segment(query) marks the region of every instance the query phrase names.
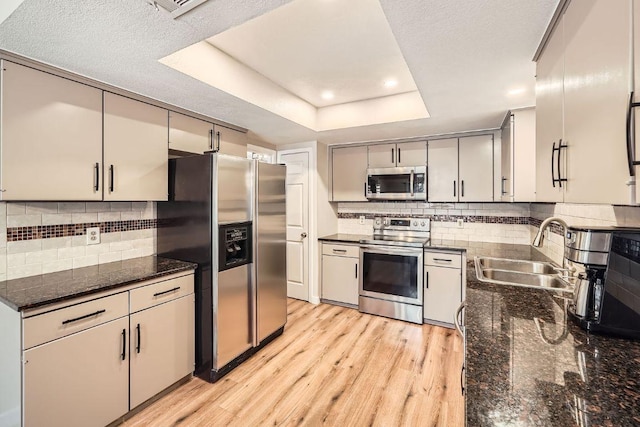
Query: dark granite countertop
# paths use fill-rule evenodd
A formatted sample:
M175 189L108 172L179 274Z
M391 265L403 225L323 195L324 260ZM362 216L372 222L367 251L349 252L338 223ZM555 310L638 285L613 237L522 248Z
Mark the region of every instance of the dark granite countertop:
M473 268L468 268L465 317L466 329L466 404L467 426L640 426L640 341L636 341L587 333L576 325L566 314L566 301L562 295L553 291L483 283L478 281ZM494 245L491 253L478 254L517 259L548 260L538 251L528 246L508 245Z
M0 301L17 311L21 311L112 289L130 284L197 268L196 264L165 258L151 256L56 272L0 282Z

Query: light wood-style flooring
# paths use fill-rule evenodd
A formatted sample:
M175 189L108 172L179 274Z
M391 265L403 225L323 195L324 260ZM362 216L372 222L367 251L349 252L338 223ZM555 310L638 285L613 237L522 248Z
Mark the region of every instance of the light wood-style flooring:
M141 426L292 426L464 426L464 401L460 388L460 372L463 348L462 341L454 330L428 325L418 325L360 313L356 310L325 304L315 305L291 299L288 303L288 322L283 334L214 385L195 378L151 405L124 423L126 427Z

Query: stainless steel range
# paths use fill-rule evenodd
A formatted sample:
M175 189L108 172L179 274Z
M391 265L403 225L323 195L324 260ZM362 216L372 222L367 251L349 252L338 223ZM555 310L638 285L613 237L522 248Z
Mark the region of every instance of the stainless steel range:
M423 250L430 237L430 223L429 219L407 218L374 218L374 233L371 239L360 240L359 311L379 315L421 324L423 323Z

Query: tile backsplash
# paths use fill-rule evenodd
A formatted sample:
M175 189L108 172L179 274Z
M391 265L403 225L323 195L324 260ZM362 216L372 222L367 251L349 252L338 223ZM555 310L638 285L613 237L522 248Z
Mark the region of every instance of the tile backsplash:
M156 206L154 202L34 202L23 203L5 202L0 204L0 279L10 279L69 269L156 254ZM86 245L86 227L101 227L101 243L93 245Z

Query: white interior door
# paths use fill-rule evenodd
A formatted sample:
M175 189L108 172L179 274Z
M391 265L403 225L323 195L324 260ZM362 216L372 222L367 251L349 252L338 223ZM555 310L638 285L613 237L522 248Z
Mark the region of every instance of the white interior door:
M279 154L279 162L287 164L286 189L286 217L287 241L286 245L287 263L287 293L288 297L309 301L309 240L308 236L309 230L309 152L296 152Z

